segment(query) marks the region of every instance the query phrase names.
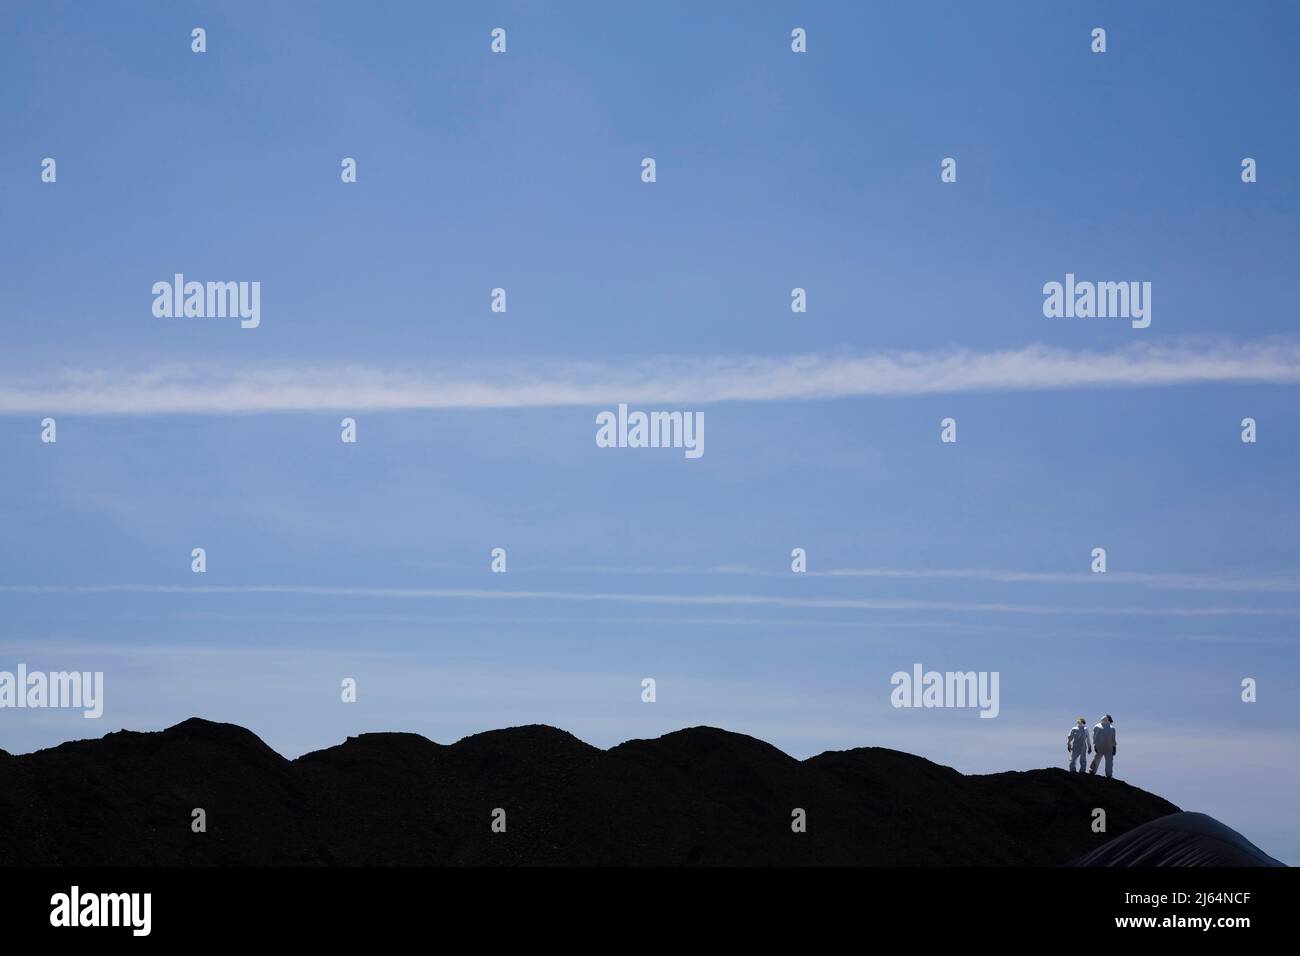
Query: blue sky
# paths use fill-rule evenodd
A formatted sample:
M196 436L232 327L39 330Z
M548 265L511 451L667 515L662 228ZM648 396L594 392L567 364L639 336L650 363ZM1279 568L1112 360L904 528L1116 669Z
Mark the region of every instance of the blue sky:
M1063 764L1063 735L1075 716L1117 716L1120 777L1236 827L1278 858L1300 864L1297 678L1300 342L1293 327L1300 193L1287 164L1297 154L1295 8L1287 4L664 4L616 11L599 4L142 4L8 4L0 14L0 448L0 668L105 670L105 717L94 723L66 711L0 711L0 746L17 753L119 728L156 729L195 714L244 724L291 757L366 730L413 730L442 741L509 723L551 722L601 746L704 722L754 734L798 756L868 744L909 750L973 773ZM595 414L618 404L705 412L706 454L595 447ZM891 708L889 676L912 666L1001 672L1001 714ZM153 316L151 286L179 271L191 279L260 281L262 324ZM1069 274L1096 281L1151 281L1153 322L1044 318L1042 285ZM488 572L493 547L508 549L508 574ZM791 548L808 550L809 574L790 573ZM357 444L339 442L343 415L358 420ZM808 29L808 54L790 52L792 27ZM940 419L958 420L958 443L939 442ZM360 681L357 704L339 702L345 676ZM1088 572L1096 546L1108 549L1108 574ZM208 550L207 574L190 573L191 548ZM57 444L38 440L43 417L58 419ZM940 183L939 161L957 158L958 182ZM192 27L207 28L208 53L190 52ZM489 311L491 288L507 289L508 313ZM793 287L807 288L808 313L790 312ZM507 29L507 54L487 49L495 26ZM1106 54L1088 50L1094 26L1108 30ZM357 159L358 182L340 182L342 157ZM1245 416L1258 420L1258 443L1239 441ZM1239 700L1246 676L1260 681L1256 704ZM1240 182L1245 156L1258 160L1259 182ZM40 182L42 158L57 159L57 183ZM659 682L653 706L639 699L644 676ZM640 182L644 156L656 158L658 182Z

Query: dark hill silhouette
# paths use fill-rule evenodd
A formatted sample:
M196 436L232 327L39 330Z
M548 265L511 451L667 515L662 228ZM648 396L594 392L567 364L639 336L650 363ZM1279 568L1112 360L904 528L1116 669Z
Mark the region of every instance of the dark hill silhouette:
M1083 867L1165 866L1232 867L1281 867L1285 865L1269 856L1239 833L1203 813L1179 812L1144 824L1108 842L1072 864Z
M549 726L527 726L481 733L447 746L407 733L368 733L290 762L244 728L192 718L158 733L119 732L21 756L0 753L0 865L373 864L617 864L1059 865L1075 860L1141 825L1180 811L1172 803L1119 781L1049 770L969 776L912 755L875 747L825 753L802 762L755 738L702 726L601 750ZM1094 834L1090 827L1094 806L1107 809L1108 834ZM491 813L495 807L507 810L507 833L491 832ZM206 809L208 832L191 832L191 809ZM791 810L807 811L807 833L791 832Z

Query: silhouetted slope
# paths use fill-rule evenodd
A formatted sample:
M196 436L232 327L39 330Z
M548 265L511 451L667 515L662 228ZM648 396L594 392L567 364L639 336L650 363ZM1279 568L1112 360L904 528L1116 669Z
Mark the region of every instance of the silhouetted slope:
M528 726L473 735L447 747L413 734L368 734L349 739L344 745L305 755L293 765L299 778L317 797L315 821L319 830L330 835L328 862L347 864L418 864L465 863L508 864L546 861L556 825L565 818L566 784L581 765L598 758L603 752L556 728ZM507 833L494 835L489 828L491 811L499 806L507 811Z
M1205 814L1180 812L1142 824L1073 862L1074 867L1120 867L1131 866L1154 867L1245 867L1250 866L1283 867L1282 863L1269 856L1239 833Z
M73 742L0 762L0 861L10 863L129 865L163 862L222 863L237 859L249 863L306 862L319 858L305 822L310 804L294 777L293 765L244 728L192 718L160 733L116 732L99 739ZM191 809L205 808L209 821L225 821L205 834L191 834Z
M554 727L529 726L478 734L447 746L405 733L366 734L288 762L243 728L191 719L159 733L120 732L23 756L0 754L0 864L665 864L1055 865L1074 859L1129 830L1179 810L1161 798L1116 781L1049 770L970 777L915 756L878 748L831 752L801 762L752 737L701 726L601 751ZM1107 809L1108 834L1091 832L1092 809ZM791 832L791 811L798 806L807 812L807 833ZM207 833L191 832L191 809L207 810ZM507 812L507 833L491 832L492 810Z

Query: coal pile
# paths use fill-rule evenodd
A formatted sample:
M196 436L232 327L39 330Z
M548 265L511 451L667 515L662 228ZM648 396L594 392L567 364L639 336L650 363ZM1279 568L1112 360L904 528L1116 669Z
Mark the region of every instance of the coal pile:
M411 733L366 734L290 762L244 728L195 718L158 733L119 732L18 757L0 751L0 865L1061 865L1080 858L1141 825L1180 811L1170 802L1124 783L1055 769L970 776L906 753L871 747L823 754L800 762L756 738L701 726L600 750L559 729L536 725L486 732L446 746ZM1095 807L1107 812L1107 833L1091 832ZM207 832L192 832L192 809L206 811ZM806 833L791 830L796 807L806 814ZM494 810L504 810L505 832L493 832Z

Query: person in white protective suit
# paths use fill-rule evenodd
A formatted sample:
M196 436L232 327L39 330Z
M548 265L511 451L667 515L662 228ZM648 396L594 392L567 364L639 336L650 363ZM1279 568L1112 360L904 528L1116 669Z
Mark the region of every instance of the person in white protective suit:
M1067 738L1067 750L1071 755L1069 768L1070 772L1084 773L1087 763L1087 753L1092 750L1085 718L1078 717L1075 725L1069 732Z
M1094 775L1103 756L1105 760L1105 772L1107 777L1113 777L1113 759L1116 752L1116 733L1111 715L1107 714L1092 728L1092 742L1094 753L1089 772Z

